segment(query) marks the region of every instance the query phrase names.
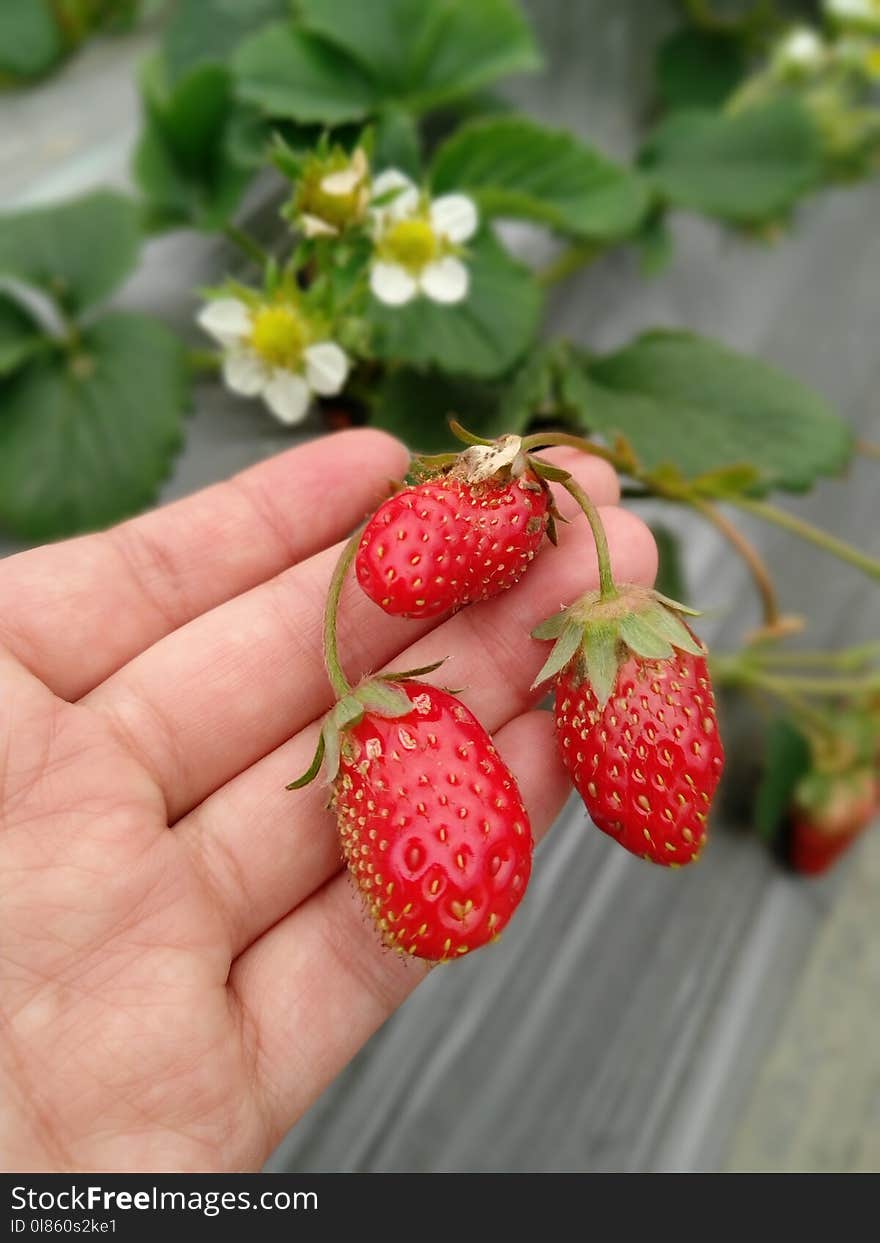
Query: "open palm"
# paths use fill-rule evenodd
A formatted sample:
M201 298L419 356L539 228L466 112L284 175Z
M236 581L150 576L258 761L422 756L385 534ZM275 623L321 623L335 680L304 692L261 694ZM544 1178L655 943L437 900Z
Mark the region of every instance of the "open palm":
M12 1170L238 1170L258 1168L280 1137L423 977L425 967L383 950L344 874L334 828L320 783L291 794L283 786L308 765L331 694L321 662L321 615L338 541L376 504L408 465L404 447L378 432L343 433L282 455L223 484L110 531L12 557L0 564L0 1091L0 1164ZM552 821L567 788L551 744L549 716L532 710L529 686L544 653L527 633L539 619L597 582L586 523L563 527L559 550L546 549L519 586L499 600L464 611L439 625L388 619L350 584L343 596L340 646L352 677L391 661L410 668L448 655L442 674L489 728L517 777L537 835ZM617 578L649 583L655 567L653 542L640 521L616 508L617 481L603 462L558 454L602 506Z

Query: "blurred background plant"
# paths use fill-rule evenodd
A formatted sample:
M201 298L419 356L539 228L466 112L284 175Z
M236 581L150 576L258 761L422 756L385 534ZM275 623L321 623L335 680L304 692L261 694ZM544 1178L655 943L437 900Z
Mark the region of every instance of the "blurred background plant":
M783 614L769 568L729 514L740 511L778 525L873 578L880 578L876 559L767 499L776 492L805 492L874 446L858 443L825 399L788 375L703 336L658 328L605 355L542 332L547 291L612 249L637 253L646 281L673 256L670 216L681 210L699 213L760 246L783 242L806 195L871 176L880 160L880 1L834 0L819 4L685 0L656 60L656 106L632 165L621 164L564 130L548 128L515 109L497 87L506 76L537 70L542 54L515 0L253 0L245 6L225 0L6 0L0 15L0 84L13 88L46 74L93 33L153 22L159 45L141 69L142 133L132 162L136 195L106 190L0 218L0 525L22 539L54 538L106 525L151 503L181 447L192 385L220 371L233 390L263 402L283 423L322 428L366 422L392 431L421 453L447 450L453 411L480 437L550 429L613 462L633 499L656 498L716 525L747 563L761 601L764 625L715 665L717 678L782 712L766 734L769 760L756 798L760 830L803 871L828 866L868 822L875 809L880 681L876 647L821 652L781 649L806 620ZM156 233L187 229L223 235L239 254L235 280L203 293L204 346L192 348L150 315L104 309ZM544 230L555 248L543 267L521 260L522 226ZM687 587L672 582L677 551L669 535L661 536L663 591L687 598ZM269 228L251 233L249 204L255 189L278 206Z

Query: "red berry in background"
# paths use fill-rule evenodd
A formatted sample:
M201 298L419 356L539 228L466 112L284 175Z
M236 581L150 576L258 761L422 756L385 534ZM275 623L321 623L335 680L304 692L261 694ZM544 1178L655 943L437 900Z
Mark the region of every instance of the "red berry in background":
M595 825L627 850L659 865L676 866L696 861L705 842L710 805L723 770L724 756L705 650L679 616L684 607L642 588L622 585L614 599L604 600L594 591L534 632L536 637L558 639L538 682L555 675L556 734L560 755Z
M551 499L546 486L528 469L518 478L498 476L472 481L450 473L407 488L386 500L373 516L363 533L356 559L356 578L367 595L388 614L412 618L429 618L499 594L519 581L540 547L550 519Z
M803 778L796 789L790 814L789 835L789 863L794 870L804 875L819 875L828 871L848 850L868 826L877 811L878 781L871 767L863 766L847 772L830 774L812 772Z
M529 820L514 779L475 716L455 697L428 684L411 681L393 684L387 689L405 694L413 705L407 714L390 717L368 708L359 722L344 729L332 800L347 865L387 946L432 962L457 958L497 938L507 924L525 892L530 875L533 844Z

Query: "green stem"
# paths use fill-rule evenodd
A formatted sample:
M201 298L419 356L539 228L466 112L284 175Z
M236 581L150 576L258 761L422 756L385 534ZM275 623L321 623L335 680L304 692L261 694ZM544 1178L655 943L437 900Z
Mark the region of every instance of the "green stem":
M190 370L194 373L214 373L218 371L222 363L221 355L217 351L192 349L187 351L186 360Z
M604 252L608 245L598 242L576 243L561 251L559 255L546 266L537 272L538 283L545 288L559 283L590 264Z
M560 432L538 432L523 438L522 445L523 450L528 453L546 447L560 446L573 447L584 453L599 457L613 465L617 463L616 455L611 451L584 438L572 434Z
M795 516L768 503L744 497L731 497L729 501L744 510L783 528L860 569L873 578L880 579L880 562L827 532Z
M880 639L835 652L820 652L794 651L782 652L771 649L754 648L751 658L765 665L780 668L825 668L843 671L854 671L870 664L880 656Z
M769 569L757 550L738 529L716 506L705 500L695 497L689 502L696 510L704 515L724 536L746 564L750 572L762 602L764 622L768 628L778 627L781 619L775 587Z
M773 678L744 663L740 657L713 657L709 660L713 679L719 685L740 686L769 694L790 708L795 715L800 727L805 728L805 732L814 732L825 740L834 733L832 726L823 713L803 698L799 688L791 684L788 679Z
M265 266L269 259L267 251L248 234L230 221L223 228L224 235L230 241L244 254L255 262L261 268Z
M361 526L351 537L342 552L332 577L325 607L323 631L324 660L329 680L338 699L342 699L350 693L352 688L346 677L341 665L338 651L337 628L337 614L342 587L347 573L354 560L364 526Z
M596 546L600 583L600 599L604 601L616 598L618 594L613 578L610 556L605 530L596 507L588 495L573 478L570 477L561 484L576 501L586 516L590 526Z

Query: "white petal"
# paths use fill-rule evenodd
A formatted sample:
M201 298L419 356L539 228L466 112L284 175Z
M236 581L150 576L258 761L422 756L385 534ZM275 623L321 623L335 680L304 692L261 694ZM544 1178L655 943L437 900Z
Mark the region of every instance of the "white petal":
M306 380L312 391L322 396L334 395L340 392L346 381L350 366L349 360L342 348L332 342L319 342L307 348L304 353L306 368Z
M310 402L310 390L304 378L292 372L278 369L263 391L263 398L272 413L283 423L289 425L301 422L307 413Z
M469 286L469 273L464 264L454 256L448 256L426 266L421 274L419 283L424 293L435 302L448 304L457 303L466 297Z
M408 302L415 296L418 287L415 279L400 265L380 261L373 264L370 275L370 287L376 298L389 305L402 305Z
M383 228L386 223L402 219L413 214L418 207L419 199L418 189L411 179L398 169L386 169L372 181L371 192L372 199L383 197L393 191L399 191L389 201L373 209L374 216Z
M244 396L255 396L263 390L269 378L267 370L257 355L250 350L232 350L225 358L223 364L223 378L229 388Z
M350 166L327 175L320 181L320 187L322 191L332 196L342 196L350 194L360 182L362 174Z
M231 298L220 298L209 302L198 312L197 321L204 330L222 344L229 345L248 335L251 329L251 313L246 304L239 299Z
M436 199L431 203L430 214L431 223L435 232L456 243L463 242L470 238L476 230L478 223L478 215L476 206L470 198L461 194L449 194Z
M321 236L338 236L338 229L324 220L308 213L302 213L299 219L299 224L305 237L310 238Z

